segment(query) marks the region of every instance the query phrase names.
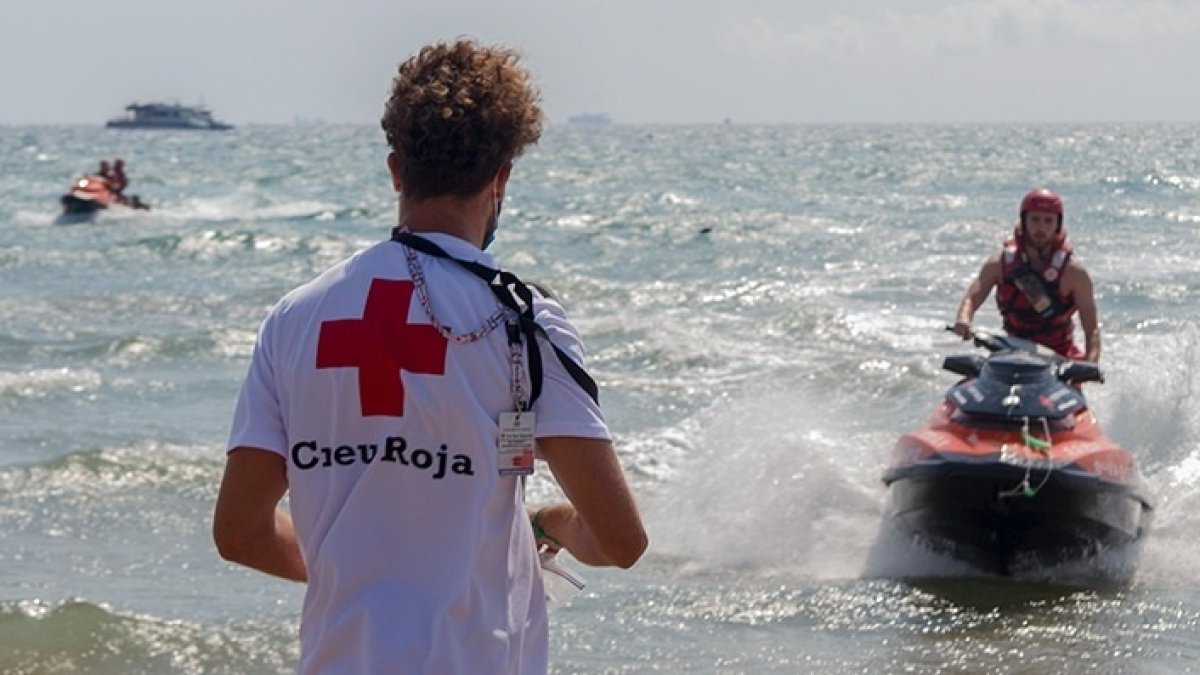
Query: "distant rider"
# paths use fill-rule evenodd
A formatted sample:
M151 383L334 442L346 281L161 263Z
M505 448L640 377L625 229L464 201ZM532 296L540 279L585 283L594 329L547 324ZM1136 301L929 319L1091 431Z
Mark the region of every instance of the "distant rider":
M1005 331L1011 336L1032 340L1070 359L1098 362L1101 350L1101 341L1092 281L1084 266L1073 254L1063 223L1063 203L1058 194L1045 189L1038 189L1028 193L1021 202L1020 219L1013 236L1005 242L1003 249L988 258L962 298L953 330L965 340L970 337L972 317L994 288ZM1085 348L1081 352L1074 340L1074 316L1077 311L1084 332Z
M108 189L117 203L136 209L149 210L151 206L140 199L138 195L125 196L124 191L129 183L124 166L123 158L116 158L111 167L108 160L100 160L98 169L91 177L103 180Z
M109 184L110 190L114 193L118 200L123 203L127 200L123 196L123 192L129 183L124 168L124 160L118 157L114 162L109 180Z

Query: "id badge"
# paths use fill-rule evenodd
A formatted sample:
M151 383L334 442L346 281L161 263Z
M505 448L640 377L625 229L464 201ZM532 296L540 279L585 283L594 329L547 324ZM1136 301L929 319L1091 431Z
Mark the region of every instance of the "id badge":
M531 475L534 471L534 430L535 416L533 412L502 412L499 419L499 475Z

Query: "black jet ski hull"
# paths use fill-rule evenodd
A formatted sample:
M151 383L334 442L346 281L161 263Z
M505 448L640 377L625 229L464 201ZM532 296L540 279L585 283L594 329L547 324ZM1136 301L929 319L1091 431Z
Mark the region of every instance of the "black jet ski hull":
M63 209L63 214L68 215L89 215L108 207L92 199L78 197L72 194L64 194L60 199Z
M1017 564L1054 565L1136 542L1148 531L1152 511L1147 500L1136 487L1103 480L1086 471L1068 466L1052 469L1047 477L1046 468L1026 468L974 457L950 458L890 469L883 479L890 485L890 516L904 529L915 534L931 545L985 571L1008 575ZM1025 480L1037 491L1028 495L1019 489Z

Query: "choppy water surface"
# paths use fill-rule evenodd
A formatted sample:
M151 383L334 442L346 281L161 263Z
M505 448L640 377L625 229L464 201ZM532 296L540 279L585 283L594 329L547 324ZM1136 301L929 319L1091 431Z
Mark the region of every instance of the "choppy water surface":
M517 166L495 251L518 273L547 282L562 296L590 346L590 362L651 531L652 549L632 572L589 571L585 595L554 614L552 668L562 673L739 672L1194 672L1200 659L1200 423L1196 407L1200 168L1196 125L725 127L554 127ZM258 322L278 296L333 262L385 236L394 214L380 134L371 127L250 127L222 134L133 132L71 127L0 128L0 654L0 671L16 673L276 673L295 668L300 587L226 565L211 550L209 523L229 417ZM1094 278L1103 322L1107 384L1087 391L1110 436L1137 451L1159 508L1131 585L1080 591L1054 572L1020 582L973 578L880 527L886 495L878 477L896 435L922 421L954 377L939 370L942 354L964 349L942 331L970 277L1007 234L1021 193L1042 183L1065 194L1071 237ZM156 207L148 213L104 214L93 225L55 226L56 200L74 174L118 154L128 161L134 191ZM542 478L531 483L531 500L549 497L554 488ZM988 308L979 323L998 325Z

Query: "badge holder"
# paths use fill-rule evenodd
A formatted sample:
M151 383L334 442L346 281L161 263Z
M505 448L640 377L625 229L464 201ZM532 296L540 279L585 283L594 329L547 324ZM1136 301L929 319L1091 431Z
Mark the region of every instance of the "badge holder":
M516 324L508 323L507 330L510 349L511 377L511 389L515 411L501 413L499 417L498 460L500 475L525 477L534 473L535 445L535 414L529 408L524 390L524 368L521 346L521 332ZM557 559L557 553L544 546L538 553L547 610L551 611L569 602L585 587L586 582L580 575Z
M506 327L510 353L511 376L510 387L515 411L501 413L499 417L498 458L499 472L501 476L528 476L534 473L535 441L535 414L529 409L524 387L525 371L522 356L521 334L516 324L508 323Z
M1013 282L1029 301L1035 312L1043 314L1052 308L1053 302L1048 296L1044 287L1030 271L1014 274Z
M534 471L534 443L535 415L532 411L502 412L499 421L499 473L503 476L517 475L522 476L531 475Z

